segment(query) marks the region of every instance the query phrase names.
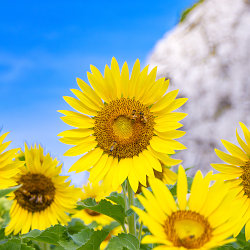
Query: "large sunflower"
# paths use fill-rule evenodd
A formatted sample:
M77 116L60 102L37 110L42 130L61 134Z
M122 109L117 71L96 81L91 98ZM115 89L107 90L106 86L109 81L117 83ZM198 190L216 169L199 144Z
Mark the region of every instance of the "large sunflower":
M204 177L199 170L194 178L189 199L187 201L187 179L184 169L180 166L178 171L177 190L177 195L178 205L165 184L157 179L150 179L150 183L153 193L143 187L143 196L139 194L138 198L146 210L146 212L136 207L132 207L139 216L142 221L148 228L152 234L144 237L142 243L154 243L161 244L153 249L208 249L234 241L234 239L226 239L233 234L234 227L237 223L238 216L243 214L241 207L243 203L239 201L232 206L232 201L235 196L235 192L229 192L229 188L224 182L218 182L209 188L211 173Z
M82 209L73 215L73 217L78 218L79 218L84 221L85 224L89 224L93 222L97 222L98 225L102 225L102 226L110 224L113 220L112 218L100 213L94 211L89 209ZM107 191L102 184L96 183L88 183L87 185L83 187L83 191L81 197L82 200L89 198L94 198L96 202L98 202L102 199L103 199L111 193Z
M22 162L14 162L13 159L14 159L16 154L19 150L18 148L5 151L8 146L10 145L11 141L10 141L3 143L4 140L8 134L9 133L6 133L0 136L0 189L4 189L13 186L17 185L16 180L15 182L14 176L18 173L20 168L23 164Z
M44 156L42 146L31 148L29 149L25 143L25 149L24 153L21 153L20 161L24 160L25 165L21 169L20 173L15 178L17 183L23 185L10 196L14 201L10 211L10 222L5 231L6 236L12 232L16 234L20 232L23 234L27 233L30 229L36 229L43 230L58 223L65 224L71 219L67 213L73 213L77 201L80 196L80 189L74 188L74 186L69 186L71 181L65 182L68 176L60 176L62 165L58 166L59 162L48 154Z
M250 240L250 131L243 123L239 123L243 131L246 143L243 141L236 130L236 134L238 142L241 148L227 141L221 140L226 149L228 150L229 154L223 152L215 148L216 155L228 164L211 164L212 167L222 173L220 173L215 175L216 179L223 180L227 180L232 186L232 188L238 191L238 197L245 202L247 209L246 215L240 219L238 225L235 229L235 236L239 233L242 227L246 224L245 228L245 232L246 240Z
M87 72L88 80L93 88L83 81L77 78L77 82L81 90L72 89L72 92L76 95L78 99L71 97L64 97L65 101L78 112L68 111L59 111L65 115L62 120L69 125L78 128L63 132L59 134L61 142L72 145L76 145L65 153L66 156L75 156L84 154L69 170L78 172L86 170L90 170L90 182L103 180L107 183L111 183L114 190L128 177L129 182L133 190L137 191L139 181L142 185L146 185L146 176L154 177L154 173L153 168L157 171L162 171L160 161L164 162L165 165L172 166L181 162L179 160L171 159L167 154L174 154L176 150L181 150L187 147L174 140L184 135L183 131L175 130L183 126L179 123L187 114L172 111L183 105L188 99L184 98L175 99L178 93L178 89L167 93L169 81L164 78L156 80L156 67L148 74L148 65L140 72L140 63L138 59L134 66L130 77L127 63L125 62L120 72L117 61L113 57L110 69L106 64L104 77L96 67L90 66L92 73Z

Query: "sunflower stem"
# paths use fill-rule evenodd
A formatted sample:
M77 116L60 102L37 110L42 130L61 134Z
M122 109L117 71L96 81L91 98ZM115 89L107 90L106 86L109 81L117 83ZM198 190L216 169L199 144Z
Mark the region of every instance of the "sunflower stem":
M129 233L135 236L136 236L135 221L135 214L133 213L132 215L128 217L128 223L129 229ZM134 206L134 193L130 185L129 181L127 181L128 197L128 204L130 209L133 204Z
M138 235L139 245L140 248L141 237L143 225L143 222L141 222Z

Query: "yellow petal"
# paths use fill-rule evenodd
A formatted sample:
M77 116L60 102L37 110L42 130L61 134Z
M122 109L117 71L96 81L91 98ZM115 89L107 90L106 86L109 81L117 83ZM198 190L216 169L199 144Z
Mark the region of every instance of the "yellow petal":
M162 210L168 215L172 214L171 213L176 211L177 209L175 201L171 193L168 188L167 188L163 182L155 178L150 178L149 182L153 192Z
M239 123L243 131L245 138L246 141L248 145L249 148L250 146L250 132L244 123L241 122Z
M179 91L180 90L175 90L173 91L172 91L168 93L152 106L150 110L152 112L158 112L165 109L167 106L171 104L176 97Z
M153 137L150 141L150 145L155 151L167 154L174 154L175 152L170 145L168 141L162 139L157 136L153 136Z
M73 147L68 150L64 153L64 156L75 156L83 154L91 150L97 146L97 142L95 141L95 137L91 136L86 138L85 142L84 142Z
M93 166L94 165L95 165L98 160L99 160L103 153L103 150L99 148L95 148L95 149L87 153L83 156L75 163L73 164L69 170L69 172L74 171L76 171L76 173L81 172L87 170Z
M76 137L74 138L81 137L86 137L94 133L95 132L91 129L70 129L72 130L67 130L62 132L57 135L60 137Z
M142 153L145 158L156 171L161 172L162 172L162 168L160 163L158 159L152 155L152 153L147 150L144 150Z
M223 144L228 151L228 152L234 156L243 160L244 161L250 160L249 159L249 158L240 148L233 144L225 140L221 140Z
M78 111L84 114L92 116L96 116L97 115L97 111L94 110L90 108L85 105L80 101L72 97L66 96L63 97L66 102L73 108Z
M173 122L177 122L185 118L187 115L186 113L172 112L173 113L168 113L162 116L159 116L155 118L155 122L158 123L166 122L170 121Z
M121 75L121 80L122 84L121 86L122 96L126 98L129 97L129 71L127 62L125 62L122 68Z
M84 93L97 105L98 105L101 109L104 105L101 99L91 87L86 83L82 80L78 78L77 79L77 83L80 88L83 92Z
M183 126L181 123L175 122L165 122L163 123L159 123L155 124L154 128L157 134L158 131L159 132L165 132L177 129Z
M249 157L250 155L250 148L240 137L236 129L236 134L237 140L240 145L244 151L248 154Z
M186 209L187 199L187 188L188 188L187 184L187 180L184 168L181 166L179 166L178 174L177 187L177 197L180 210L184 210Z
M243 171L242 168L233 166L234 165L222 164L210 164L213 168L220 172L224 173L233 174L238 174L239 176L241 175Z
M98 105L93 101L85 94L81 91L76 89L71 89L71 90L76 96L80 101L81 102L87 107L93 110L95 110L100 111L102 107L101 107Z
M164 139L176 139L181 137L185 135L186 133L186 132L178 130L170 130L172 131L161 132L155 131L156 134L160 137Z
M169 105L169 106L164 109L159 111L159 112L156 113L160 114L158 115L168 113L173 111L177 109L183 105L187 102L188 98L179 98L175 100L170 104Z
M84 128L85 129L94 127L94 121L90 118L86 116L82 115L82 117L73 116L69 116L61 117L62 120L67 124L74 127Z
M131 167L133 167L133 165L132 158L124 158L126 159L121 159L119 162L118 174L119 182L122 183L125 181L129 174Z
M217 149L215 149L215 152L219 158L228 163L236 166L244 166L245 164L245 162L239 158L237 157L232 156L221 151Z
M130 172L128 176L128 179L131 187L134 192L136 193L138 188L139 182L137 177L136 176L135 172L133 168L132 169L131 167Z

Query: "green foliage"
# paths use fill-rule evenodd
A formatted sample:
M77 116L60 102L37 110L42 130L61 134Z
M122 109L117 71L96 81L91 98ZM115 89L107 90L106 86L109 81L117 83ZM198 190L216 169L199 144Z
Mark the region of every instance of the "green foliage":
M5 189L0 190L0 198L5 196L10 193L15 191L16 190L20 187L21 187L21 185L17 185L19 186L12 187Z
M11 239L6 242L0 245L0 250L34 250L36 249L32 246L27 245L27 244L22 242L21 239Z
M110 241L106 249L107 250L126 250L124 249L133 250L138 250L139 248L139 243L138 239L134 236L130 234L126 234L122 233L123 234L119 234L117 237L113 237Z
M125 207L124 197L123 194L120 194L116 192L113 192L110 194L111 195L105 198L114 202L119 205L121 205L124 209Z
M102 200L98 203L96 203L94 199L90 198L89 198L80 203L79 201L78 206L79 204L78 208L85 209L90 209L96 212L98 212L108 216L112 218L118 222L122 225L124 225L126 215L125 214L125 210L123 206L121 205L116 205L106 200Z

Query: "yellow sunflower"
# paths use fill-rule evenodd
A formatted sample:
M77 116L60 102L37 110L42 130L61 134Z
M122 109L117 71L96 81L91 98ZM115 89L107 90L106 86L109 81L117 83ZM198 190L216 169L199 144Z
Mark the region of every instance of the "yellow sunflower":
M202 173L198 170L194 178L189 199L187 201L187 179L184 169L180 166L178 171L177 190L177 195L178 205L168 189L163 182L155 178L150 179L150 183L153 193L143 187L143 192L144 196L140 195L137 197L146 210L146 212L136 207L132 207L139 216L142 221L148 228L152 234L145 236L141 242L146 244L153 243L161 244L153 249L210 249L234 241L234 239L227 239L233 234L234 228L237 223L238 216L242 215L242 211L241 207L243 203L239 201L232 206L232 201L235 196L235 192L229 192L229 187L223 182L217 182L210 189L211 172L203 178Z
M89 209L82 209L77 212L72 216L75 218L80 218L85 224L89 224L93 222L97 222L97 224L102 225L102 226L110 224L113 220L112 218L103 214L94 211ZM98 202L102 199L103 199L111 193L107 191L102 184L96 183L88 183L87 185L83 187L83 190L81 198L83 200L89 198L93 198Z
M183 98L175 99L178 93L178 89L167 93L169 81L162 78L156 81L156 67L149 74L147 65L141 72L139 59L136 61L130 77L127 63L125 62L121 70L115 58L113 58L111 64L111 69L106 64L104 77L96 67L90 66L92 73L87 72L88 80L93 88L83 81L77 78L77 82L81 90L73 89L72 91L78 99L71 97L64 97L65 101L78 112L70 111L59 111L65 115L62 119L66 124L78 128L65 131L59 134L61 142L71 145L76 145L68 150L65 154L67 156L75 156L84 154L69 170L78 172L89 170L90 174L89 180L97 182L103 179L105 183L110 183L114 190L128 177L129 182L133 190L136 192L139 184L146 185L146 176L154 177L154 168L157 172L162 170L160 160L167 166L172 166L180 163L180 160L171 159L168 155L175 153L175 150L182 150L187 147L174 140L184 135L184 131L176 130L182 126L179 122L187 115L179 112L171 112L184 104L188 98Z
M80 189L74 188L74 186L70 186L70 181L65 182L68 176L60 176L62 165L58 166L59 162L48 154L44 155L43 150L40 145L29 149L25 143L25 150L23 160L20 156L20 161L24 160L25 165L21 169L20 173L14 178L18 184L22 184L21 188L15 191L10 197L13 201L10 211L10 222L5 230L5 234L8 235L12 232L16 234L20 232L23 234L27 233L31 229L36 229L43 230L58 223L65 224L70 220L70 216L66 213L73 213L76 206L76 203L80 196Z
M18 148L5 151L8 146L10 145L11 141L10 141L3 143L4 140L8 134L9 133L6 133L0 136L0 189L4 189L13 186L17 185L16 180L15 182L14 176L18 173L20 168L23 164L22 162L14 162L13 159L15 158L16 154L19 150Z
M250 131L243 123L239 123L243 131L245 139L245 143L241 138L236 129L236 134L238 142L241 148L227 141L221 140L226 149L228 150L229 154L223 152L215 148L216 155L228 164L211 164L212 167L222 173L220 173L215 175L216 179L223 180L227 180L231 184L233 189L237 190L239 198L245 202L247 209L247 211L244 217L242 217L235 229L235 237L246 223L245 230L245 234L246 240L250 240Z

